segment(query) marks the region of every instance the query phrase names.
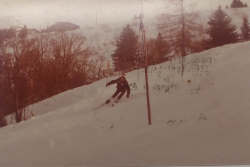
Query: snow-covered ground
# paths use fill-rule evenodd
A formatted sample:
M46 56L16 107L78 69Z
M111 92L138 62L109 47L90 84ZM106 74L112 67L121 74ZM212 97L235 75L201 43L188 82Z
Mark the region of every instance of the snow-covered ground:
M93 108L99 105L112 95L115 90L115 85L108 86L102 95L98 97L106 85L107 78L91 84L65 92L29 107L36 116L17 124L13 124L0 129L0 166L85 166L89 165L96 166L166 165L207 165L250 164L250 130L250 115L249 111L250 83L249 73L250 69L250 42L245 42L216 48L186 57L186 71L182 79L178 71L180 65L178 60L149 67L149 75L150 97L152 117L152 126L148 125L146 101L144 86L144 74L143 70L127 73L127 77L132 89L130 98L123 97L120 103L112 107L108 105L93 112Z

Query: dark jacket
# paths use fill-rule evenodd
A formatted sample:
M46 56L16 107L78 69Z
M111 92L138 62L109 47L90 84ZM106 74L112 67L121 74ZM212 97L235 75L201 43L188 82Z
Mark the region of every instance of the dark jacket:
M122 83L121 78L117 78L119 79L113 80L107 83L107 86L113 84L117 83L117 89L121 91L127 90L125 91L127 91L127 95L130 95L130 88L127 80L124 78L124 80Z

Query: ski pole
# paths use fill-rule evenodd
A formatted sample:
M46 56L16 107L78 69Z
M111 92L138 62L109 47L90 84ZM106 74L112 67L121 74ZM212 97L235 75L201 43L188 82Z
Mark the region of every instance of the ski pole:
M105 87L102 91L95 99L95 100L102 95L102 94L105 90L106 89L106 85ZM108 80L108 76L106 82L107 85Z
M107 87L105 87L99 96L95 97L97 98L100 97L106 88Z

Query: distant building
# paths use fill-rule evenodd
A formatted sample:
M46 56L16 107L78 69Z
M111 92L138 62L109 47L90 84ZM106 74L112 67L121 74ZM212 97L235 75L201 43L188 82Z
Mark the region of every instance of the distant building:
M49 27L48 27L46 31L49 32L59 32L70 31L75 30L80 28L80 26L74 24L69 22L56 22L56 23Z
M34 29L28 29L28 35L32 34L36 34L41 32L39 31L37 31L39 30L32 28Z

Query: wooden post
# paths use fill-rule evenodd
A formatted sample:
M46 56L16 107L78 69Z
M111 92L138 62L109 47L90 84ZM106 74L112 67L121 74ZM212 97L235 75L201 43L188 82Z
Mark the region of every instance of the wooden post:
M148 77L148 58L146 46L145 44L146 40L146 34L144 26L142 20L142 15L141 13L140 20L140 30L142 34L142 52L144 56L145 60L145 65L144 63L145 69L145 83L146 95L147 103L148 117L148 121L149 125L153 124L151 122L151 118L150 103L149 94Z
M143 35L143 50L145 57L145 73L146 93L147 102L148 116L148 122L150 126L151 124L151 115L150 102L149 93L148 78L148 58L147 51L145 43L146 37L145 29L144 28Z
M181 10L182 26L182 72L181 70L182 79L183 81L184 66L184 62L186 54L186 49L185 51L186 47L186 41L185 37L186 39L185 30L185 22L184 13L183 0L181 0Z
M146 60L145 61L145 73L146 87L146 92L147 102L148 116L148 122L150 126L151 124L151 115L150 104L149 93L148 78L148 61L147 50L145 53L146 58L145 56Z

